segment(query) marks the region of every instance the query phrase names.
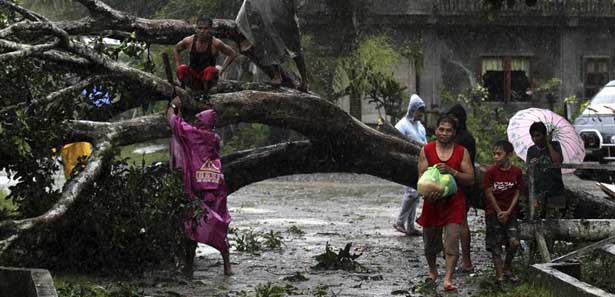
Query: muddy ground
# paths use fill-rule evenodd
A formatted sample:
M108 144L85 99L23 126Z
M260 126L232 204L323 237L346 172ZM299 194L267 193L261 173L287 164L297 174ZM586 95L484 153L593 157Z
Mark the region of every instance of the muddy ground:
M196 267L192 280L179 280L177 273L155 278L153 282L142 284L149 296L172 296L177 293L186 296L246 296L254 296L257 285L270 284L283 287L289 286L293 296L316 296L320 293L327 293L321 296L426 296L422 283L426 276L426 263L422 254L422 239L418 237L407 237L391 228L399 207L403 186L373 177L353 174L316 174L280 178L257 183L244 188L229 197L229 206L233 219L231 225L239 235L250 229L264 232L279 231L284 238L285 245L281 251L266 251L256 255L231 249L234 276L223 277L221 257L211 248L200 247L197 254ZM491 264L484 249L484 235L483 212L471 210L469 216L472 232L472 255L478 272L473 274L458 274L455 282L461 288L455 296L469 296L478 294L478 280L484 275L492 274ZM311 268L317 264L315 256L324 252L327 243L338 249L352 242L352 253L364 253L356 260L364 267L364 271L352 272L337 270L316 270ZM291 235L287 230L294 226L306 233L302 236ZM298 273L308 279L299 281L287 279ZM437 287L438 293L443 293L441 281ZM443 260L439 258L439 265L443 268Z

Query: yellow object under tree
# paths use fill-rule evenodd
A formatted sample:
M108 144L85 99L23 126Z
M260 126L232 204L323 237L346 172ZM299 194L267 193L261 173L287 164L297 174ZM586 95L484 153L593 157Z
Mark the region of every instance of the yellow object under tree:
M63 160L64 173L66 178L70 177L71 172L78 162L78 158L84 156L89 157L92 152L92 145L88 142L76 142L64 145L61 151L61 155Z

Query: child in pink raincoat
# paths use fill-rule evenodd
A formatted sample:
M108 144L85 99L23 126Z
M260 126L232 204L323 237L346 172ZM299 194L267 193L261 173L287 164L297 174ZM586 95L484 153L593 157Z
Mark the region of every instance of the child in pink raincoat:
M171 167L181 169L186 192L190 201L194 202L193 206L185 216L183 220L184 231L189 241L184 272L191 275L197 241L214 247L221 252L224 263L224 275L231 275L231 270L229 258L228 228L231 218L227 208L227 190L221 165L219 153L220 138L213 130L216 118L216 112L212 108L196 114L195 126L186 122L180 117L181 101L179 97L175 97L167 111L167 118L172 128L171 153Z

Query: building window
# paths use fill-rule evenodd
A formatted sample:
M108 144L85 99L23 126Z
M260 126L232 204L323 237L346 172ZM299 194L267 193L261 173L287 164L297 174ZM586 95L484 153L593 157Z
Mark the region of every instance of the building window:
M494 101L528 101L530 98L530 80L529 76L530 70L530 61L529 57L500 56L493 56L489 57L483 57L481 61L481 75L483 83L489 92L489 100Z
M609 57L586 57L584 60L584 78L585 98L592 98L609 80Z

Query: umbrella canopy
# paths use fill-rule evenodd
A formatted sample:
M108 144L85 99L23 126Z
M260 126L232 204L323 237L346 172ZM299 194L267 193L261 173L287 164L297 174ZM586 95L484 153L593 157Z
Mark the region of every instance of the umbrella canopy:
M530 126L535 122L543 122L547 128L547 133L553 132L553 141L558 141L561 145L564 163L582 163L585 156L585 152L584 143L577 133L573 125L567 120L561 116L549 110L536 108L529 108L517 112L510 120L507 130L508 140L512 143L517 155L525 161L528 148L534 144L529 131ZM561 171L565 173L575 171L570 169L565 169Z

